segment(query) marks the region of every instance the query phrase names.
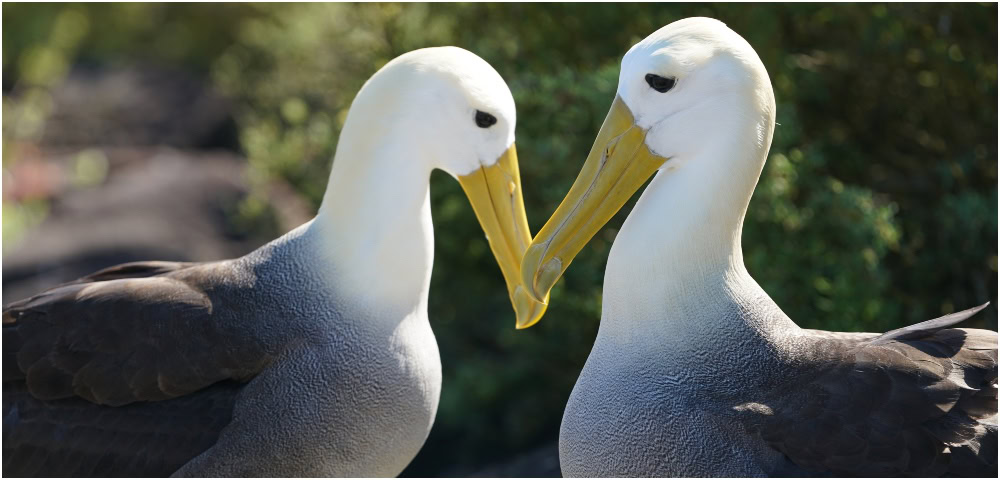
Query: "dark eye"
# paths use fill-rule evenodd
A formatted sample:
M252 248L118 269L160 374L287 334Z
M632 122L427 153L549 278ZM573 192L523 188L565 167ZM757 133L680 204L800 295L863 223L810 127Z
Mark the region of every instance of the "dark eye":
M676 79L672 77L663 77L653 74L646 74L645 79L649 86L660 93L664 93L673 88L676 82Z
M482 111L476 110L475 120L476 124L481 128L487 128L495 124L497 121L496 117L488 113Z

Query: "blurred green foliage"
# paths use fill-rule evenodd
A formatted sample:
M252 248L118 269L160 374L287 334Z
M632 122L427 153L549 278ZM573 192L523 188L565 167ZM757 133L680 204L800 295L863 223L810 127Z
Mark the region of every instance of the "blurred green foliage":
M571 185L613 98L621 56L634 43L665 24L690 15L712 16L725 22L753 45L769 71L778 101L777 129L771 153L747 215L743 242L748 270L799 325L812 328L882 331L992 300L993 305L970 325L997 329L997 4L800 4L778 5L724 4L404 4L47 5L3 4L3 80L5 88L35 86L15 99L4 98L4 114L35 91L44 106L44 88L59 79L73 62L111 64L139 61L169 63L204 72L219 89L236 100L241 146L259 180L281 175L317 206L322 197L337 136L353 96L366 79L391 58L414 48L451 44L471 50L490 62L510 84L518 106L517 136L528 215L533 231L541 227ZM631 206L626 206L584 250L554 290L547 317L531 330L516 332L502 278L459 185L444 174L433 175L432 197L437 243L430 310L444 365L444 388L436 424L427 445L407 473L432 474L457 465L480 465L556 438L563 407L597 331L604 264L612 241ZM15 127L4 124L5 146Z

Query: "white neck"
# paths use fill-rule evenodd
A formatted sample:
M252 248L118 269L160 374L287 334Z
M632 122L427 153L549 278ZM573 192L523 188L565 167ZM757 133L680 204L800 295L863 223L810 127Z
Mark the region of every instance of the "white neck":
M688 157L669 160L643 193L616 238L611 250L605 276L602 319L600 336L624 343L683 343L713 331L724 336L749 327L735 324L724 313L737 304L760 301L767 296L749 275L744 265L741 244L743 222L747 207L763 166L769 143L756 141L763 132L769 140L774 121L769 126L766 117L759 123L737 122L717 123L703 149Z
M421 149L405 136L387 135L392 126L386 126L382 132L352 128L349 120L340 138L327 190L315 222L323 245L321 255L328 260L338 288L350 302L361 303L368 310L404 312L425 311L433 259L433 238L429 194L429 163L420 158Z

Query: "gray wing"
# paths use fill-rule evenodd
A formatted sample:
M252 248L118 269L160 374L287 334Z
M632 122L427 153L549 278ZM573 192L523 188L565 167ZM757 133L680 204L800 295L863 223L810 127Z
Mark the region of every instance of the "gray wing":
M832 337L820 336L809 338L796 367L799 373L760 400L736 406L746 429L785 455L797 467L842 476L997 476L997 332L983 330L947 328L981 310L986 305L877 336Z
M212 444L229 420L238 385L260 372L271 360L258 342L234 332L230 322L223 322L218 308L226 303L215 295L219 264L191 264L160 262L141 262L112 267L3 308L4 473L10 475L166 475Z
M164 401L134 403L118 407L100 406L79 398L46 401L40 400L29 394L23 384L4 385L3 472L6 477L167 477L189 461L214 445L222 431L231 421L234 404L243 385L236 382L222 382L197 392Z

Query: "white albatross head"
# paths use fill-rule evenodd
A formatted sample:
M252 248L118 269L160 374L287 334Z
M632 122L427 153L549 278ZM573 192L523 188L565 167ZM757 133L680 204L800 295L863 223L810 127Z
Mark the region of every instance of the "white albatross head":
M650 189L674 188L672 194L661 199L674 203L657 207L672 209L671 220L683 219L675 235L691 235L690 230L718 220L718 214L737 212L734 228L738 237L743 213L760 173L770 143L774 124L774 100L767 72L754 50L744 39L716 19L690 18L670 23L632 47L623 58L616 97L581 172L562 203L535 238L522 263L522 281L535 298L545 297L579 251L653 174L662 172ZM677 179L671 186L665 177Z
M430 231L429 216L424 220L418 212L407 210L408 204L424 202L431 171L440 169L457 178L469 199L503 273L517 317L516 327L525 328L538 321L547 306L532 299L520 284L520 261L531 239L523 203L514 136L516 120L514 100L504 80L484 59L458 47L435 47L411 51L388 62L365 83L354 100L346 117L323 207L343 224L368 226L361 235L343 234L335 240L344 254L340 264L355 271L358 283L386 284L403 281L402 291L412 289L404 278L429 277L429 265L423 259L433 252L414 252L397 248L401 241L407 249L421 239L390 239L385 222L424 222L420 229ZM360 251L372 252L369 256L355 254ZM369 257L377 257L374 267Z
M514 145L516 117L514 100L504 80L489 63L469 51L456 47L436 47L415 50L399 56L389 62L367 81L352 104L345 126L345 133L353 123L368 129L381 123L386 129L376 132L380 135L387 133L409 137L407 144L414 148L412 152L418 154L399 160L424 162L427 170L440 169L458 178L494 164Z

